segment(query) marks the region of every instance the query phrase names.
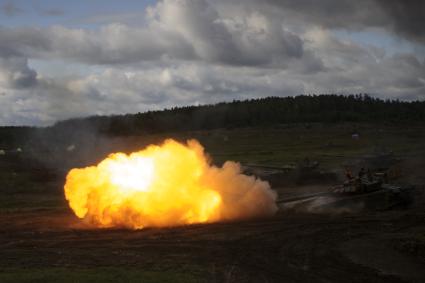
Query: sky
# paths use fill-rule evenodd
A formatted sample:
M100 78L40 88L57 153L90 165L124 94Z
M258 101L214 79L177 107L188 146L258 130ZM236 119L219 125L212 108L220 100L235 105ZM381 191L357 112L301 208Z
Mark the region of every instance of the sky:
M76 117L144 112L178 106L204 104L264 97L327 93L349 94L365 93L384 99L425 100L425 1L379 0L297 0L193 0L133 1L91 0L87 1L19 0L0 0L0 126L15 125L49 126L60 120Z

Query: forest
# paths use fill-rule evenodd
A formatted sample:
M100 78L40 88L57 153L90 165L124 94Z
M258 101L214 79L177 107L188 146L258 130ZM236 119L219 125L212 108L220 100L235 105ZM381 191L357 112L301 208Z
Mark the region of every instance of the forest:
M409 122L413 123L425 121L425 101L418 101L382 100L365 94L349 95L339 95L328 94L324 95L304 95L284 97L271 97L241 101L224 102L212 105L177 107L160 111L148 111L143 113L107 116L95 116L61 121L52 126L52 130L63 130L70 131L78 129L95 129L102 133L110 135L133 135L138 134L182 131L203 130L222 128L258 127L289 123L307 123L318 122L327 123L350 122L379 122L402 123Z
M337 123L341 122L358 123L406 123L413 124L425 122L425 101L416 101L384 100L372 97L366 94L346 95L324 94L322 95L303 95L283 97L271 97L241 101L224 102L211 105L176 107L159 111L148 111L143 113L105 116L93 116L60 121L51 126L43 128L29 127L0 127L0 148L7 148L21 141L38 140L53 140L65 142L70 138L77 139L80 133L110 136L121 136L142 135L159 133L209 130L223 128L228 129L250 127L267 127L281 124L300 123Z

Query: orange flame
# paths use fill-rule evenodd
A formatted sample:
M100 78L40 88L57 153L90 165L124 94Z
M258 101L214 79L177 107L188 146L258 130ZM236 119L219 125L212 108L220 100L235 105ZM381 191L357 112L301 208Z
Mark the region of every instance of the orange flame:
M123 153L115 153L110 155L96 166L79 169L72 169L67 175L65 187L65 196L75 214L79 217L98 227L126 227L136 229L152 226L158 227L219 221L271 215L276 212L276 193L271 190L268 183L242 174L239 164L227 161L221 168L210 165L202 147L197 141L191 140L185 145L172 140L167 140L160 146L152 145L143 150L127 155Z

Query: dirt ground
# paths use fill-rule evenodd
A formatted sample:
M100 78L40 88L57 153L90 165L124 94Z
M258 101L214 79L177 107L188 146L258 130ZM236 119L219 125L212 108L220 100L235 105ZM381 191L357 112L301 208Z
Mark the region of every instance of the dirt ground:
M425 282L425 195L423 187L425 183L424 139L413 136L408 149L404 140L391 144L398 154L404 156L403 166L406 179L401 181L417 185L414 204L409 208L381 211L358 211L354 213L298 213L281 211L272 218L235 222L196 225L168 228L148 228L140 230L108 229L94 229L76 218L67 205L63 196L63 176L41 169L39 164L30 165L26 160L0 158L0 282L226 282ZM280 198L291 197L301 194L322 192L327 186L310 185L301 187L283 187L275 188ZM341 152L331 152L342 158L327 160L330 167L351 155L357 155L364 146L353 143ZM311 147L312 153L319 143L307 143L297 151L292 148L290 157L295 159ZM234 147L227 145L229 152L223 159L233 159L241 146L236 141ZM258 154L247 160L253 163L268 162L263 155ZM318 140L330 140L334 132L327 137L319 136ZM281 153L282 164L289 160ZM248 140L239 132L237 138ZM257 152L249 147L246 152ZM251 141L250 146L261 144ZM393 141L399 136L394 134Z
M161 229L153 228L135 231L114 229L90 229L67 211L38 211L23 213L9 213L0 215L0 270L14 269L53 268L57 267L71 269L115 266L154 270L180 269L192 273L201 282L425 282L423 243L410 247L406 244L420 234L425 235L425 214L417 211L388 212L348 215L280 214L272 218L233 223L220 223Z

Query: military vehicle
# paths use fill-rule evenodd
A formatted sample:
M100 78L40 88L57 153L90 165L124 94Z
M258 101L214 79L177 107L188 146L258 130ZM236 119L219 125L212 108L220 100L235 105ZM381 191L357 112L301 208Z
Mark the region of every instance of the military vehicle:
M412 202L414 186L408 185L403 185L387 183L387 176L380 171L372 175L353 178L344 182L343 184L332 187L326 192L305 195L279 200L278 202L283 209L287 209L299 211L322 212L333 212L337 211L344 212L352 212L366 210L384 210L399 207L406 207Z

